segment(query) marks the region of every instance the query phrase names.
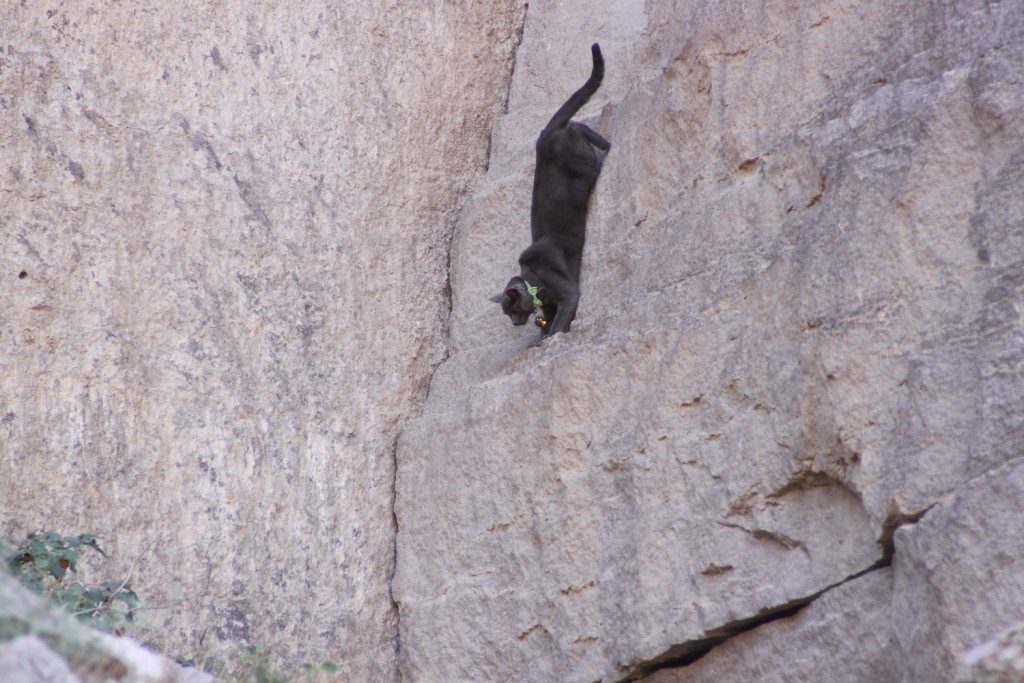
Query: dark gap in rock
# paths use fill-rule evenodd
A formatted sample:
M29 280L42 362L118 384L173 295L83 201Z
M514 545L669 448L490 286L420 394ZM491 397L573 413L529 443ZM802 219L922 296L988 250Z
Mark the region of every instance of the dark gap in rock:
M895 551L894 542L894 535L896 530L904 525L915 524L921 520L927 512L934 508L935 503L915 512L904 512L890 509L882 527L882 534L878 541L882 551L882 558L877 566L890 566Z
M738 169L739 172L745 174L753 172L756 168L760 159L756 157L754 158L747 159L739 164Z
M401 680L401 611L400 606L394 596L393 585L397 571L398 559L398 521L396 509L397 497L398 451L399 437L395 436L391 447L392 469L392 478L390 496L390 505L392 529L392 565L387 582L387 591L394 617L393 647L395 655L395 668L393 680Z
M824 594L847 583L857 580L872 572L891 566L895 550L894 541L895 530L903 526L919 522L935 504L914 512L891 511L883 524L882 534L878 541L882 554L874 564L806 597L797 598L781 606L765 609L750 618L738 620L709 631L703 638L676 645L658 657L635 665L619 682L624 683L644 678L660 670L686 667L698 661L716 647L729 639L778 620L794 616Z
M801 610L821 594L817 594L804 598L797 599L779 607L766 609L752 617L736 621L708 632L704 638L688 642L675 646L657 658L636 666L620 682L624 683L647 677L659 670L685 667L696 662L721 643L740 634L778 620L794 616Z
M502 105L502 115L507 115L512 86L512 81L518 65L518 52L524 38L527 14L529 9L529 2L523 4L520 24L515 30L515 43L512 50L511 63L508 75L507 87Z

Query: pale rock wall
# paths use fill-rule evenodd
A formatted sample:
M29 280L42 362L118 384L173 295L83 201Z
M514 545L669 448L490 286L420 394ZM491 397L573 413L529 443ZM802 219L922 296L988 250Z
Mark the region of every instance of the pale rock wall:
M712 650L697 662L686 666L664 668L644 679L646 683L709 683L727 681L756 681L760 683L818 683L836 681L890 683L901 679L895 657L898 652L891 628L891 609L893 590L892 570L882 569L852 580L824 594L796 615L785 617L735 636Z
M1020 632L1022 579L1020 563L1024 553L1024 516L1018 511L1024 496L1024 461L1018 458L966 483L953 495L936 504L918 523L897 529L892 566L858 576L823 594L799 613L750 630L728 640L691 665L664 668L649 677L650 683L700 683L727 680L755 680L767 683L828 681L856 683L871 681L1021 681ZM1018 627L1004 634L1008 626Z
M1024 495L1024 11L1011 0L765 3L617 0L516 3L436 3L4 4L0 16L0 393L0 525L8 534L35 528L96 532L122 573L137 556L134 585L155 610L149 632L175 654L223 654L239 643L271 643L290 663L334 658L348 681L818 680L828 665L832 681L936 681L997 669L992 653L965 669L963 657L1024 621L1020 501ZM534 136L553 111L589 74L589 43L603 44L607 81L581 115L614 143L593 198L579 316L571 334L527 349L534 328L514 328L485 297L502 287L527 241Z
M94 531L113 559L103 567L119 578L138 557L132 582L145 604L171 608L149 612L149 637L175 655L226 655L258 642L292 662L335 660L347 680L395 680L398 618L388 588L394 564L394 448L400 422L414 411L445 348L448 244L463 192L485 167L493 118L503 111L524 9L512 0L452 3L354 2L29 2L0 3L0 534L43 528L72 533Z
M696 2L531 2L505 116L496 124L489 172L466 203L452 245L451 355L434 375L422 414L405 426L398 447L398 566L393 590L400 610L401 670L410 681L781 680L791 664L809 680L954 680L965 652L1024 620L1024 577L1020 546L1024 421L1024 14L1018 1ZM597 126L613 145L592 199L579 314L571 334L528 349L536 328L514 328L485 297L501 289L527 242L532 143L542 124L589 72L588 45L600 41L607 60L607 82L579 116ZM837 646L849 636L863 647Z
M1024 624L1018 624L997 637L972 649L965 657L967 665L963 674L957 681L969 681L973 683L1016 683L1024 679Z

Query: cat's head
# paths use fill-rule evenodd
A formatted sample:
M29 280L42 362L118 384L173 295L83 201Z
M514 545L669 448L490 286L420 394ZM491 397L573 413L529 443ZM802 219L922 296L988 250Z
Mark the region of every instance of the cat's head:
M520 326L526 324L534 310L533 298L528 292L525 280L520 276L514 276L510 280L502 293L490 297L491 301L501 304L503 312L511 319L514 325Z

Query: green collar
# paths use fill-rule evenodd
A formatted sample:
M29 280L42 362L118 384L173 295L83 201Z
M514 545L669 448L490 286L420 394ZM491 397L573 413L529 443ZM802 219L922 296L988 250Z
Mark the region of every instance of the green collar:
M523 281L526 286L527 292L532 298L532 302L535 308L535 322L538 327L547 328L548 322L543 316L543 303L538 296L539 287L530 285L525 279Z
M537 286L531 286L528 282L524 280L524 284L526 285L527 291L532 298L532 302L535 308L542 308L543 302L539 298L537 293L539 289Z

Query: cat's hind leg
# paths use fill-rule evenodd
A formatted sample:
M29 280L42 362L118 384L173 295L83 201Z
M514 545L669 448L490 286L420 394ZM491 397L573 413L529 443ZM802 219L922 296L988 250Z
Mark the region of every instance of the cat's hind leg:
M591 144L601 150L606 151L610 149L611 143L587 125L577 122L572 122L571 126L578 132Z

